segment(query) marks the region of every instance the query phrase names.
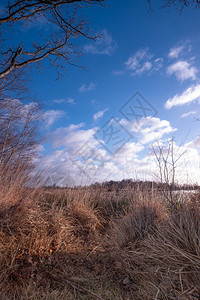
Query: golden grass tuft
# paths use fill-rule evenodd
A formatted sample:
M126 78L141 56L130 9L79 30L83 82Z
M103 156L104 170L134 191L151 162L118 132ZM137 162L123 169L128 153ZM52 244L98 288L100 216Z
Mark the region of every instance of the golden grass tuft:
M161 198L160 192L141 191L128 188L116 191L110 191L103 188L53 189L30 188L15 184L8 186L2 186L0 193L0 263L1 267L0 280L0 299L20 299L57 299L61 300L88 299L118 300L129 299L146 300L150 299L165 300L195 300L200 299L200 210L198 197L191 197L183 201L175 208L170 208Z

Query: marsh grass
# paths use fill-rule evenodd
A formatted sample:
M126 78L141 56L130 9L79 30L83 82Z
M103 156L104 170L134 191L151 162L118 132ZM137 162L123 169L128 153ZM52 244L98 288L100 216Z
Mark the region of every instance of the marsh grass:
M188 197L178 205L172 208L161 197L158 191L141 190L128 187L120 190L108 190L102 187L95 188L59 189L36 188L32 189L24 185L19 181L6 186L1 182L0 200L0 263L1 267L0 280L0 299L60 299L103 299L116 300L141 299L173 300L200 299L200 213L199 198L195 196Z

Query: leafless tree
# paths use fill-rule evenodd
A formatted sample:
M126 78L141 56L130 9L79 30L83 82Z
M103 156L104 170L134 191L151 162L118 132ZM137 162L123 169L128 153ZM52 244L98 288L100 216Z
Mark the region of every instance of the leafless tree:
M15 177L15 175L23 172L23 176L29 171L33 164L33 160L39 140L37 133L38 133L38 122L41 118L41 114L39 109L38 104L34 103L28 104L24 104L18 100L11 99L4 101L0 102L0 173L1 181L3 177L7 180Z
M187 152L185 151L179 152L175 151L174 146L175 148L175 142L173 137L168 143L168 144L164 146L160 144L158 140L156 145L152 146L152 149L156 159L158 170L158 178L161 184L162 190L162 192L165 198L171 205L175 204L176 200L173 193L175 185L177 184L176 177L177 168L180 167L180 160L182 156Z

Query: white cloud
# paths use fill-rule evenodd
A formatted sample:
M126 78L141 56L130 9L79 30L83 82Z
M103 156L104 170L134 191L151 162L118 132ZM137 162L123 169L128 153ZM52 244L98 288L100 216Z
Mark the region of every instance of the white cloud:
M120 75L123 75L124 73L124 71L120 70L116 70L112 72L113 74L114 75L118 75L116 76Z
M178 80L179 80L182 82L185 80L189 79L194 80L196 79L197 72L198 72L197 68L193 66L189 63L186 61L179 61L171 65L167 68L167 74L170 75L174 74Z
M49 135L49 139L53 147L53 148L64 147L62 146L68 147L71 149L75 150L79 148L85 143L91 140L93 141L93 137L95 133L95 128L92 128L87 130L81 129L81 128L85 126L84 122L76 125L72 124L68 127L64 127L58 128L53 132Z
M125 64L128 70L132 71L132 76L140 75L144 73L148 73L151 71L158 71L163 65L163 59L161 58L153 59L153 56L150 52L149 54L149 48L145 48L139 50L126 61Z
M156 71L160 70L163 66L163 58L158 58L156 59L155 59L153 63L153 67L154 71Z
M176 47L170 49L168 56L168 57L173 58L178 58L180 53L182 52L185 47L184 45Z
M198 151L200 155L200 136L197 136L194 140L186 144L186 145L188 148L192 148L198 150Z
M76 104L73 98L68 98L67 101L67 103L72 104Z
M66 128L66 132L68 133L73 131L77 131L76 130L81 128L85 126L85 123L81 122L81 123L74 125L76 124L71 124L70 126Z
M43 119L45 123L46 127L47 128L49 128L52 124L53 126L53 123L65 115L66 114L62 111L58 110L50 110L46 111L43 115Z
M192 111L181 115L181 118L183 118L193 115L197 114L197 112L196 111Z
M136 138L141 145L151 143L156 140L161 139L165 134L169 134L177 130L176 128L172 128L169 121L165 120L162 120L158 118L152 117L146 117L139 120L140 121L135 121L131 122L124 119L123 119L119 122L124 126L125 126L128 131L132 133L134 138Z
M118 152L113 155L109 154L99 142L93 137L99 128L84 129L84 123L76 124L72 124L68 127L63 128L59 128L49 135L49 142L53 147L49 154L46 154L43 160L39 162L40 168L46 168L45 173L46 178L50 177L50 184L56 183L63 186L67 184L90 184L96 181L101 182L107 180L120 180L126 178L131 178L145 180L155 180L154 176L157 169L156 160L154 155L145 150L150 150L150 144L154 143L156 139L161 139L161 145L163 146L168 143L169 138L163 139L164 135L171 133L175 130L171 126L167 120L161 120L158 118L152 118L148 117L140 120L140 122L129 122L126 120L121 120L120 123L125 126L132 133L135 138L134 142L127 142ZM186 156L181 157L180 164L181 166L176 169L177 179L180 182L195 182L198 174L200 138L199 137L192 141L182 146L174 145L174 152L176 156L187 150Z
M95 85L92 81L88 86L85 84L84 84L79 88L79 92L82 93L84 93L88 91L94 90L96 87L96 83Z
M95 153L100 155L105 158L103 166L99 168L93 158L87 160L87 165L84 159L87 157L82 157L81 161L78 157L75 163L69 151L56 150L46 157L40 164L40 166L46 167L45 176L49 176L51 181L50 184L56 183L61 185L72 184L90 184L97 181L100 182L107 180L119 180L127 178L130 178L142 180L159 180L159 176L156 159L152 152L148 152L144 156L139 158L138 154L144 149L143 146L137 143L127 143L124 147L120 149L121 153L117 153L113 156L106 157L105 151L94 147ZM200 162L198 149L195 144L195 140L189 143L179 147L175 142L174 145L174 159L178 158L183 152L184 154L178 161L176 171L176 180L180 183L190 183L199 182L199 164ZM168 139L161 142L162 147L168 144ZM169 157L169 163L171 158Z
M66 99L62 98L61 99L57 99L53 100L53 103L62 104L60 103L65 103L66 101Z
M148 61L144 62L144 64L140 67L142 68L138 68L137 73L137 75L139 75L152 69L152 63Z
M139 153L143 150L144 150L144 146L140 143L132 142L127 142L114 156L113 154L112 161L117 165L123 167L127 166L127 162L129 165L132 160L137 158Z
M94 121L96 121L103 117L104 113L110 109L108 108L102 111L98 111L100 112L95 113L93 117Z
M167 100L165 104L165 108L169 109L173 107L174 106L181 106L185 104L193 102L200 99L200 85L194 85L190 87L181 94L179 96L178 94L171 98Z
M151 60L152 56L153 55L148 53L149 49L147 48L144 49L141 49L136 52L135 54L130 57L129 58L127 62L125 63L128 69L133 71L137 74L141 74L141 69L144 68L144 64L150 60Z
M63 103L76 104L74 99L69 97L68 99L63 98L59 99L57 99L53 100L53 103L59 104Z
M112 36L108 33L106 29L104 29L101 33L102 36L98 38L94 41L91 43L84 46L84 51L88 53L94 54L105 55L112 55L117 46L117 43L113 40Z
M140 139L139 139L142 144L147 144L152 142L155 140L161 139L165 134L168 134L173 132L177 130L176 128L172 128L169 121L165 120L160 120L159 118L155 118L147 117L140 120L138 126L139 124L139 128L134 126L134 124L132 128L133 132L139 133Z

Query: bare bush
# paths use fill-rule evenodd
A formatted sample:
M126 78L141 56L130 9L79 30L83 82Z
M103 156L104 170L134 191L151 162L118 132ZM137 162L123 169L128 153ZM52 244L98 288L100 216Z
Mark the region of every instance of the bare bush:
M36 103L26 104L23 105L21 101L17 100L10 99L6 100L2 100L0 103L0 166L1 180L8 181L16 180L17 176L22 178L22 173L24 178L27 176L27 172L30 172L31 168L33 165L33 158L36 153L38 142L39 144L38 131L38 125L40 122L41 116L38 105Z

